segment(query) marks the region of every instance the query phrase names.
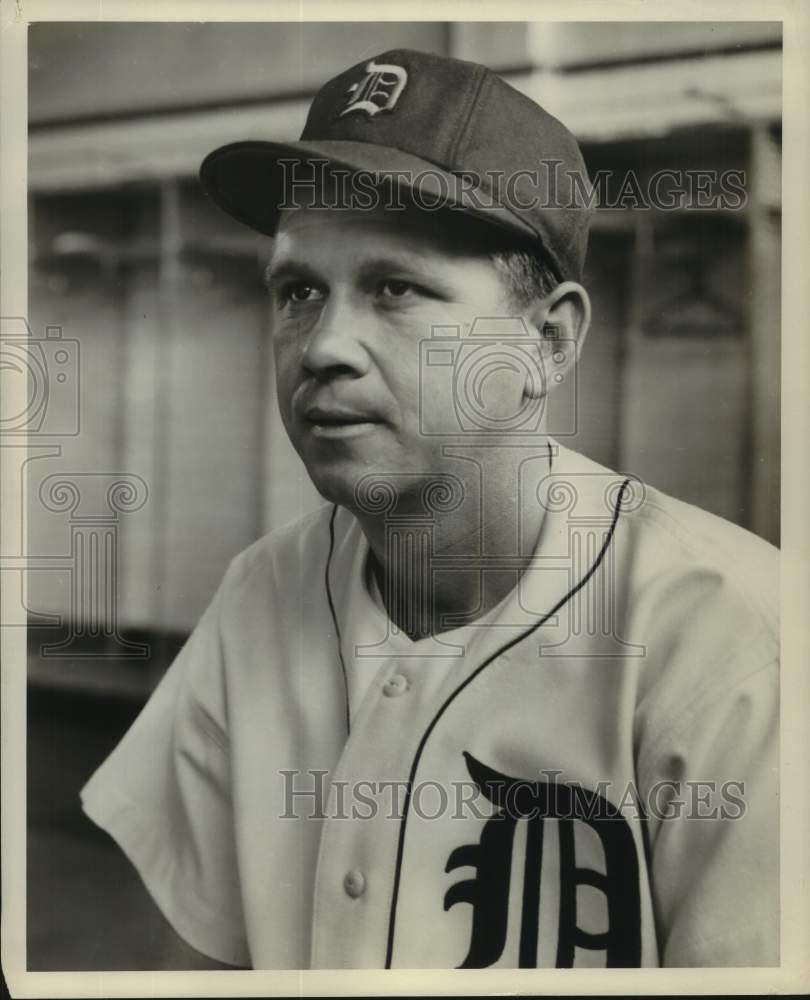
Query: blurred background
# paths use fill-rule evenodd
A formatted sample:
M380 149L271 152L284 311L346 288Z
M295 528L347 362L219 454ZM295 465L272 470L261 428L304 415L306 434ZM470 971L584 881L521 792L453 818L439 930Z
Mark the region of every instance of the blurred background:
M595 311L580 374L578 433L563 443L779 543L781 25L776 23L427 23L300 24L38 23L29 28L29 321L52 392L40 404L28 466L29 773L29 969L159 968L161 926L133 871L121 869L116 849L79 811L78 789L123 733L204 609L232 556L262 534L320 503L284 434L276 407L261 269L268 244L209 205L195 180L201 158L218 144L250 137L298 138L310 98L322 82L348 66L393 47L406 46L484 62L564 121L579 139L592 176L601 169L620 179L632 169L643 185L657 171L743 171L746 202L741 209L640 210L619 205L596 213L586 279Z

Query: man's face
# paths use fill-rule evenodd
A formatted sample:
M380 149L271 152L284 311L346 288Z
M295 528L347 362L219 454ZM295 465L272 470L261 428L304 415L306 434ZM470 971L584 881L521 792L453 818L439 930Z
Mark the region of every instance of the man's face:
M446 467L440 435L422 432L445 427L450 399L435 390L422 396L420 421L420 344L436 326L458 327L464 338L477 317L511 316L506 285L488 256L447 237L428 215L409 212L296 209L283 215L268 270L279 403L285 427L317 488L326 498L352 507L355 486L367 474L406 473L428 477ZM497 392L507 412L519 409L523 383L513 378L489 386L489 392Z

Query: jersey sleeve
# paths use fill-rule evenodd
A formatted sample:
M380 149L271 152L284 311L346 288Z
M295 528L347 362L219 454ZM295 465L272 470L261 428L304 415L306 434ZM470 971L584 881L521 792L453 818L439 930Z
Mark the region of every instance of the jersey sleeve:
M219 621L221 589L129 730L81 791L82 806L88 817L113 837L132 863L161 911L179 935L197 950L221 962L244 967L250 965L238 876L229 773L229 753Z
M698 690L667 728L656 735L654 750L639 769L639 779L648 810L648 840L661 965L668 966L771 966L779 964L779 914L778 679L777 662L769 662L713 695Z

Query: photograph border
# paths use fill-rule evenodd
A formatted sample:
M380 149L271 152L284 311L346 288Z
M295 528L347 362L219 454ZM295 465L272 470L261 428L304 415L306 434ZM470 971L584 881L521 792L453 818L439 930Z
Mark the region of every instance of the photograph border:
M808 524L810 477L806 455L810 432L810 338L807 334L806 274L810 263L810 203L805 166L810 160L806 99L810 89L810 6L800 0L773 0L769 2L708 0L692 5L665 0L631 3L541 0L490 5L434 0L430 3L312 2L187 2L147 3L124 0L54 2L50 0L0 0L0 98L2 105L0 143L0 316L27 316L27 25L40 21L103 20L116 21L482 20L523 21L783 21L783 201L782 256L782 528L781 591L783 658L781 697L781 967L737 969L539 970L245 971L185 972L30 972L26 970L26 622L13 620L7 594L2 599L2 967L12 997L146 996L391 995L518 993L573 995L803 992L810 989L810 896L801 889L810 883L810 797L806 791L810 748L809 607L810 528ZM21 534L24 486L2 448L0 540L4 551Z

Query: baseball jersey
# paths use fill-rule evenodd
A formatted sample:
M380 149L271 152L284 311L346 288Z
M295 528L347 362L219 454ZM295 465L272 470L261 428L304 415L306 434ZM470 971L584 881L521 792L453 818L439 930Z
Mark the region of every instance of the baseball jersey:
M258 968L636 967L778 964L778 694L777 553L773 547L731 524L555 445L555 464L536 492L545 509L539 533L509 595L485 616L415 642L393 627L370 580L368 543L354 515L330 505L260 540L233 560L211 604L130 730L82 791L83 808L126 852L167 919L190 945L222 962ZM413 529L430 541L426 519Z

